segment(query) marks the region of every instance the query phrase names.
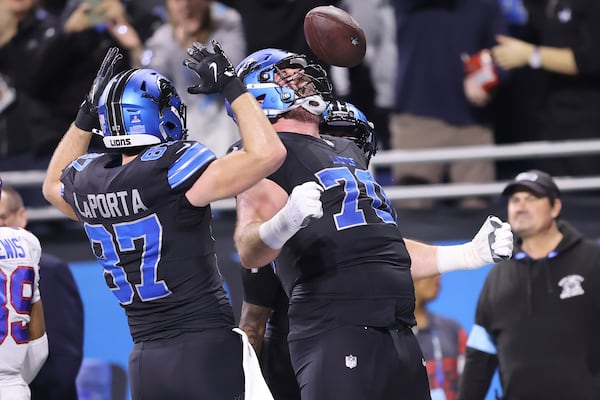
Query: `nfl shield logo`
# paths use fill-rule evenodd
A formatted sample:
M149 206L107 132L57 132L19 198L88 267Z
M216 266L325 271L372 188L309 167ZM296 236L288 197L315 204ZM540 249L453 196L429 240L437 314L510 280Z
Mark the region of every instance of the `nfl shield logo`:
M357 357L353 355L349 355L345 356L345 366L351 369L355 368L357 365Z

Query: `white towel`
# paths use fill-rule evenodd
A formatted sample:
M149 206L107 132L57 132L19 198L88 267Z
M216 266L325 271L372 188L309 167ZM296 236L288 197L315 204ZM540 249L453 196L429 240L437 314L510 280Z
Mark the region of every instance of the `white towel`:
M245 400L274 400L272 395L265 381L261 371L257 356L252 346L249 342L247 336L243 330L239 328L233 328L233 331L237 333L242 337L243 347L243 366L245 377Z

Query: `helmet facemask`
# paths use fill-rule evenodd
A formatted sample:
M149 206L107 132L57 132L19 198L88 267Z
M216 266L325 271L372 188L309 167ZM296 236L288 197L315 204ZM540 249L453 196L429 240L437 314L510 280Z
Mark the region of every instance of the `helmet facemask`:
M331 101L323 115L320 126L321 132L332 136L343 137L352 141L367 155L368 162L372 156L375 155L378 149L376 133L375 134L374 126L358 108L349 103L338 101Z
M148 93L143 93L142 96L150 99L158 105L158 111L160 120L159 129L163 137L164 141L170 141L175 140L172 136L172 131L176 129L176 125L165 117L165 110L177 113L181 120L183 133L180 139L185 140L187 137L187 132L186 123L187 109L185 104L180 100L174 87L170 81L163 77L157 77L157 83L160 93L157 99Z
M243 81L251 94L253 94L263 109L268 118L276 118L289 111L301 107L314 115L321 115L327 105L326 101L331 98L332 88L325 71L320 65L312 63L304 56L275 49L264 49L249 56L237 67L237 74Z

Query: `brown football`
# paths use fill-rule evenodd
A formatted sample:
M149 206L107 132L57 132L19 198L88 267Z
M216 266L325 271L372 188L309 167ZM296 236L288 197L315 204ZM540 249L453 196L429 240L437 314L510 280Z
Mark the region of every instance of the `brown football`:
M364 32L355 19L345 11L334 6L318 6L308 11L304 20L304 33L307 43L316 56L323 61L332 65L344 67L352 67L357 65L363 60L366 50L366 40Z

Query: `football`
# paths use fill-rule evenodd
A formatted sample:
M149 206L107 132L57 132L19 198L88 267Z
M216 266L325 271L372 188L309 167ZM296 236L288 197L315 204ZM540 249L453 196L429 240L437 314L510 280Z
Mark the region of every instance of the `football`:
M304 20L304 34L307 44L317 57L326 63L336 66L345 67L352 67L357 65L363 60L366 50L366 40L364 32L355 19L345 11L334 6L318 6L308 11Z

